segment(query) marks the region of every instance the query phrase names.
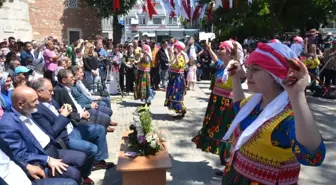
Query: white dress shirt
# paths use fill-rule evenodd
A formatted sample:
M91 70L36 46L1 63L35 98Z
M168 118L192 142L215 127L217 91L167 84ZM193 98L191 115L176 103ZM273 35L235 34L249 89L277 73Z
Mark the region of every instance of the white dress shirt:
M74 103L78 113L81 114L83 111L84 113L84 110L81 106L81 105L77 103L77 102L74 98L71 93L71 89L68 87L64 86L73 102Z
M10 159L0 148L0 177L9 185L29 185L33 184L31 182L25 173L17 164L10 160Z
M41 103L51 110L56 116L59 116L59 114L55 107L51 104L46 102ZM73 131L73 127L74 128L72 123L70 121L66 126L66 128L68 135Z
M37 125L30 117L27 117L23 115L17 111L13 108L11 109L17 114L18 114L20 119L21 119L38 141L42 147L43 148L45 148L50 142L50 137L38 126Z
M82 82L81 80L77 80L76 83L82 91L85 96L90 99L94 101L98 101L100 96L98 96L92 95Z
M170 58L168 50L168 48L165 48L164 50L166 55L167 55L168 60L170 63Z
M190 46L189 54L189 58L193 60L196 60L197 59L197 55L195 46L193 45Z

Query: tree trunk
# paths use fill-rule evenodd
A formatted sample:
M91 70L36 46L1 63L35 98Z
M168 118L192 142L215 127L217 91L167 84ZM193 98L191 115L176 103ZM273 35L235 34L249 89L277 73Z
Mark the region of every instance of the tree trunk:
M120 25L118 21L118 17L119 16L115 15L113 17L113 44L114 46L120 43L121 43L122 31L123 26L121 24Z

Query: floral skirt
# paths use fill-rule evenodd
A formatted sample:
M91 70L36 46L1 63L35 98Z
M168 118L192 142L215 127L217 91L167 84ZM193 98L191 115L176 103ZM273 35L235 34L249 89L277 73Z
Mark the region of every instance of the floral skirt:
M234 168L235 167L229 166L227 165L224 170L223 175L222 181L222 185L263 185L263 184L256 181L251 180L238 173ZM299 185L296 183L294 184L290 184L293 185Z
M183 102L185 90L186 84L185 86L185 81L184 74L171 73L169 76L169 80L168 85L166 91L166 99L164 105L164 106L168 107L169 110L173 110L177 113L180 113L186 110L186 107L185 107Z
M152 93L151 85L150 72L146 72L139 70L138 71L137 76L135 81L136 87L134 95L135 100L141 99L139 100L143 101L150 101L154 96L153 91Z
M197 136L196 136L191 140L197 145L195 146L203 151L212 153L218 155L220 155L222 164L225 164L224 160L229 157L230 144L226 142L221 141L229 127L234 117L234 114L232 106L232 100L229 98L223 97L212 93L210 97L203 123L203 125Z

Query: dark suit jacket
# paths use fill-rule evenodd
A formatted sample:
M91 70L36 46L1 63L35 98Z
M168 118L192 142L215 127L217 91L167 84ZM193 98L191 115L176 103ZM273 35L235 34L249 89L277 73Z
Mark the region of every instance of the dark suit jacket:
M75 84L75 85L71 87L71 91L72 95L77 102L78 103L83 107L85 107L87 109L91 109L91 106L92 100L87 97L78 86L78 85Z
M58 141L59 144L60 140L67 141L68 139L68 134L66 128L66 126L71 120L61 115L57 116L47 107L43 104L41 102L38 106L38 110L36 113L32 114L32 117L36 124L37 124L42 128L50 135ZM57 111L60 108L54 100L52 103L55 107Z
M159 59L160 65L160 69L164 70L168 69L168 63L169 63L167 54L166 54L164 49L161 47L158 52L157 55L159 56L157 56Z
M53 99L56 100L52 102L55 103L59 105L59 107L63 106L65 104L70 104L72 107L73 111L68 118L70 118L72 123L76 125L80 122L81 123L85 123L85 120L81 119L79 113L78 113L75 105L64 86L57 84L54 89L54 92Z
M77 110L75 105L68 93L67 88L62 85L58 83L54 88L54 92L53 99L57 102L59 106L63 106L65 104L70 104L72 106L73 112L76 112L77 114Z
M0 121L0 135L8 145L12 152L14 157L24 162L25 166L29 163L37 163L43 166L47 166L47 160L48 156L46 154L44 150L38 141L25 124L26 123L22 122L17 114L11 111L5 113ZM49 135L52 144L56 145L56 143L51 135ZM42 127L41 129L47 134L47 133Z

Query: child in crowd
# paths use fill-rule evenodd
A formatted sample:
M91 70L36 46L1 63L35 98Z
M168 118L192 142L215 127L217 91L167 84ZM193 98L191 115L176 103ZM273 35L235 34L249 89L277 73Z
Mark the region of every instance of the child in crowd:
M58 66L55 70L53 74L53 79L56 83L58 81L57 77L58 73L61 69L66 69L67 67L67 63L65 59L61 60L58 61ZM70 59L70 63L71 65L71 61Z
M84 67L83 58L83 53L81 48L76 48L75 53L76 51L76 57L75 62L76 60L76 65L78 65L80 67Z
M196 73L197 68L195 64L195 61L191 59L189 61L189 68L188 72L187 77L188 90L190 90L194 91L194 87L197 80Z

